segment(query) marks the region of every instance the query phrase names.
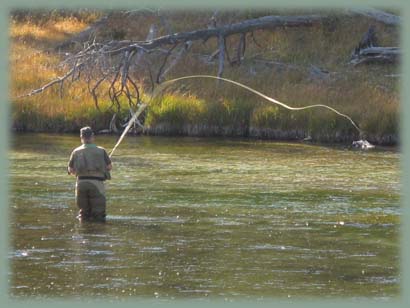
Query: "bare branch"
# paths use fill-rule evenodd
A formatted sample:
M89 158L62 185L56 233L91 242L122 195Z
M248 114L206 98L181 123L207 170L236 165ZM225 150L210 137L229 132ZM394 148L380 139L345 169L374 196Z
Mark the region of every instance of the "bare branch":
M224 51L226 55L227 61L228 59L228 63L232 66L233 64L231 60L231 58L229 54L229 50L228 50L226 42L226 38L224 38Z
M152 71L149 65L148 67L148 71L150 79L151 85L151 92L153 92L155 87L155 83L153 78Z
M252 39L256 46L259 46L257 47L262 48L263 46L257 42L257 41L254 35L254 33L252 30L251 35Z
M159 11L158 9L157 14L160 20L161 24L165 30L166 30L168 34L170 34L174 33L173 29L167 18Z
M189 50L192 45L192 42L187 42L181 47L179 51L175 56L171 63L168 66L163 72L160 77L160 80L158 81L162 82L162 81L168 73L179 61L185 53Z
M116 125L116 121L117 113L114 113L109 125L109 131L111 131L115 133L118 133L119 131Z
M136 94L136 97L137 103L140 102L140 93L138 87L134 81L128 76L128 78L127 76L129 82L130 82L133 87Z
M174 44L167 52L167 53L164 58L163 62L158 71L157 77L156 79L156 83L159 84L162 77L162 71L164 68L168 59L172 52L177 46L179 44Z
M121 79L121 90L123 91L127 81L128 77L128 72L130 65L131 60L134 54L135 54L134 51L128 52L129 51L125 52L124 58L122 66Z
M93 98L96 108L100 111L98 104L98 99L96 91L100 84L105 80L107 76L105 75L99 80L97 82L91 90L89 86L89 91L91 94Z
M242 33L241 34L237 49L237 57L236 61L238 65L241 63L243 57L244 57L246 46L246 34Z
M40 88L33 90L27 94L22 95L17 97L17 99L21 99L22 98L31 96L36 94L41 93L50 87L51 87L57 84L61 84L74 73L75 69L79 69L82 65L82 64L83 63L79 64L75 67L70 70L69 71L68 73L61 77L57 77L57 78L51 81Z
M399 61L401 53L400 49L397 47L368 47L370 48L361 49L358 54L357 54L351 59L350 64L357 65L365 63L396 63Z
M363 15L388 25L396 26L401 25L402 21L401 17L396 15L372 8L358 8L354 9L350 9L349 11L355 14Z
M326 17L315 15L306 15L304 16L267 16L248 20L232 24L210 29L204 29L188 32L177 33L170 35L164 36L148 42L136 42L130 45L131 48L138 47L150 50L162 45L173 44L181 42L200 40L206 39L210 37L217 37L221 34L225 37L233 34L249 32L260 29L272 29L283 26L288 27L312 26L324 20Z
M213 52L208 58L209 63L210 62L213 61L219 54L220 50L219 48Z
M153 40L156 35L157 29L154 23L150 27L148 34L146 38L146 41ZM144 53L144 51L145 50L141 49L139 50L138 50L136 58L134 63L130 64L133 66L138 66Z
M223 72L224 68L225 48L225 39L223 35L221 33L218 38L219 54L219 66L217 75L218 77L222 77Z
M210 19L210 25L209 23L208 28L216 28L217 26L217 16L219 13L219 11L217 10L215 10L212 15Z

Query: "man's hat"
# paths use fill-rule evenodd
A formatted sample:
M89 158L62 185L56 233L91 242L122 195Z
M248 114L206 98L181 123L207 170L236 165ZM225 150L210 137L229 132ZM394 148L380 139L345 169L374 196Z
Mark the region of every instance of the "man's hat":
M93 136L94 134L91 128L92 127L87 126L80 129L80 137L85 138L89 138Z

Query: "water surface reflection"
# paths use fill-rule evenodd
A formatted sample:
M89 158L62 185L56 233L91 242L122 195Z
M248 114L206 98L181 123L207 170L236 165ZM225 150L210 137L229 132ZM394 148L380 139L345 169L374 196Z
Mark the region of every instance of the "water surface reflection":
M127 138L115 157L113 179L108 185L108 214L106 223L79 222L75 220L76 211L73 196L74 182L64 173L67 156L78 141L74 136L21 135L16 137L11 151L11 225L12 239L10 289L12 296L69 297L93 296L178 298L311 297L355 297L392 298L399 294L399 190L398 153L390 150L363 152L353 151L340 147L326 147L272 142L187 138ZM110 149L116 140L112 137L99 137L100 144Z

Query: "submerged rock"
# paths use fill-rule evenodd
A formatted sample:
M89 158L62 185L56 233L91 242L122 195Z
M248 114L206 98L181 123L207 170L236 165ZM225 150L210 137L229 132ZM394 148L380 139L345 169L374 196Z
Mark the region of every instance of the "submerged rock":
M357 148L358 148L365 150L370 149L375 147L375 146L371 144L366 140L360 140L356 141L353 141L352 146L352 147Z

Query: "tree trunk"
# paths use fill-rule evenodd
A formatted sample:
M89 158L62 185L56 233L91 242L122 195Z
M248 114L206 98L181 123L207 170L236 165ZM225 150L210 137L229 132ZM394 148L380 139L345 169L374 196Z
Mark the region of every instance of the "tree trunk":
M312 26L321 22L328 17L316 15L305 15L301 16L266 16L258 18L223 26L216 28L202 29L188 32L176 33L160 37L153 40L143 42L123 41L118 41L114 53L119 53L124 51L124 49L140 49L151 50L164 45L173 45L179 43L190 41L203 40L205 41L212 37L226 37L230 35L244 33L262 29L273 29L279 27L289 27Z
M349 11L355 14L363 15L388 25L397 26L401 24L401 17L393 14L387 13L383 11L372 8L368 8L364 9L356 8L358 9L350 9Z
M368 47L370 48L361 49L357 54L353 55L352 59L351 59L350 63L355 65L367 63L398 63L401 53L400 48L396 47Z

